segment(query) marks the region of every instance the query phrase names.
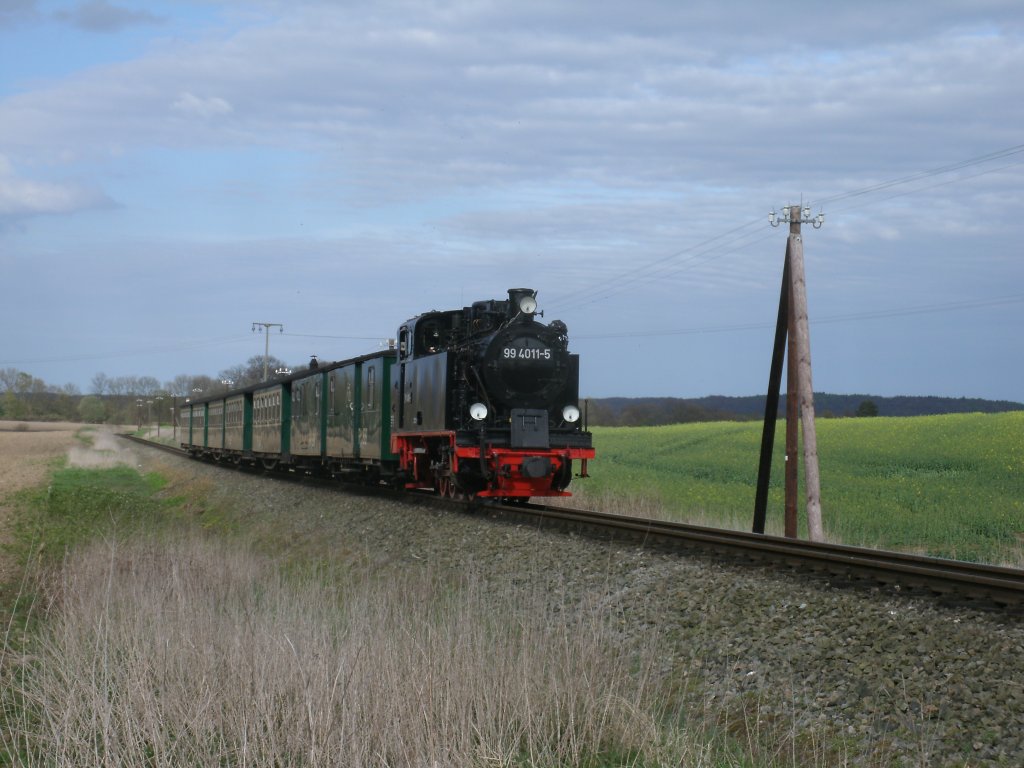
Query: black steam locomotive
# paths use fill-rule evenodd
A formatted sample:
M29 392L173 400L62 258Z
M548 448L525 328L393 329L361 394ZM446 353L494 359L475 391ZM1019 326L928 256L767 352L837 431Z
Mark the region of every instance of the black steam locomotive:
M539 323L535 290L511 289L506 300L487 300L459 310L430 312L408 320L398 329L397 348L303 371L283 379L189 402L183 410L183 445L192 455L280 470L326 475L419 489L432 488L442 494L524 499L534 496L564 496L573 475L573 461L579 460L580 476L586 477L588 460L594 457L591 436L581 425L578 392L579 360L568 351L567 329L563 322Z

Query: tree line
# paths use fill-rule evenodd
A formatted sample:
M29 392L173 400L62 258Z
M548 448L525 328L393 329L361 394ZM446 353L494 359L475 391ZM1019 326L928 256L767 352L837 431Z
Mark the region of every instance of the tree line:
M257 355L240 364L223 369L216 376L183 374L163 383L151 376L127 376L111 377L99 372L92 378L88 393L84 394L75 385L53 386L30 374L13 368L0 369L0 420L51 420L125 424L170 423L175 408L187 398L216 394L260 383L264 378L264 357ZM711 396L691 399L665 397L588 399L585 406L589 424L600 426L647 426L710 421L743 421L763 418L765 396L742 397ZM1010 401L922 396L887 397L814 393L817 414L824 418L925 415L973 412L997 412L1024 409L1024 404ZM289 369L279 358L269 357L266 363L270 379L281 378L277 371ZM780 400L779 418L785 417L785 397ZM296 372L307 369L308 365L294 367Z
M92 377L88 392L84 393L74 384L52 385L26 372L12 368L0 369L0 420L61 421L126 424L171 423L175 408L186 399L248 386L263 381L264 357L258 354L245 362L222 370L215 376L181 374L169 381L161 382L152 376L109 376L101 372ZM266 362L270 380L286 375L287 364L272 355Z

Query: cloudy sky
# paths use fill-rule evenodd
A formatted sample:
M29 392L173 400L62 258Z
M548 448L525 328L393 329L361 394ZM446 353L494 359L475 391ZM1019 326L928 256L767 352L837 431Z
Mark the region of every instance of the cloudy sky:
M766 389L786 232L769 226L768 211L802 200L827 216L822 229L804 228L815 389L828 392L986 397L1024 401L1024 8L1018 0L807 2L392 0L183 0L172 2L0 0L0 365L87 390L92 376L214 374L265 349L253 322L282 323L270 340L270 352L290 363L348 357L378 349L404 319L426 310L454 308L522 286L537 288L546 319L563 319L583 360L582 391L591 396L754 394Z

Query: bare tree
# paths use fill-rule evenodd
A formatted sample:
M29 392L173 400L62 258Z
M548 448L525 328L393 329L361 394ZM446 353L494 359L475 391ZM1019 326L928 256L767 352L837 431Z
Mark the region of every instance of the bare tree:
M0 388L4 392L13 391L15 390L19 375L19 371L14 368L6 368L1 370L0 371Z
M110 385L110 381L104 372L99 372L94 375L91 381L90 390L93 394L99 395L103 395L108 393Z
M128 377L115 377L106 381L106 393L113 396L122 396L130 393Z
M189 397L193 388L192 382L195 377L185 374L180 374L171 381L164 384L165 388L174 396L179 397Z
M160 390L160 382L155 378L151 376L143 376L136 379L136 393L143 396L149 397L158 394Z

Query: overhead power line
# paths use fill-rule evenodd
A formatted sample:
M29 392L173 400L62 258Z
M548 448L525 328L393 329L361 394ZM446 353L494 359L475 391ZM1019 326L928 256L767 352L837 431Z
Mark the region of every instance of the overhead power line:
M1024 143L990 153L932 169L885 181L858 189L815 200L811 204L815 207L855 197L862 196L887 189L942 175L966 168L971 167L1024 153ZM953 183L964 179L956 179ZM986 172L993 172L997 168Z
M247 340L249 336L231 336L189 341L174 344L156 345L137 349L116 351L105 353L60 355L18 360L0 361L0 366L8 366L66 362L76 362L128 358L185 351L204 347L225 345Z
M684 264L713 249L718 241L725 240L720 246L734 242L744 232L759 226L763 222L758 218L698 243L636 268L619 273L619 277L615 279L615 294L642 280L653 278L667 268L676 271L685 268L676 260L685 255L692 255L681 263ZM593 301L594 289L592 285L580 288L556 296L560 308L579 306ZM601 296L608 296L606 292Z
M757 231L764 219L758 218L644 264L633 264L609 277L602 278L555 297L561 308L571 309L630 290L638 284L672 277L695 266L748 247L768 236L758 236L750 240L745 239L761 234ZM973 174L901 191L863 204L839 209L844 211L872 205L894 197L911 195L939 187L963 182L1024 163L1024 144L1019 144L967 159L813 200L805 204L818 208L825 205L902 187L962 170L1009 158L1019 158L1014 161Z
M813 320L810 325L815 325L924 314L942 313L998 306L1024 302L1024 293L1000 297L895 308L820 317ZM642 338L666 336L712 334L766 329L774 327L774 323L759 322L737 324L645 331L629 331L604 334L573 334L573 340L589 340L623 338Z
M286 337L309 338L343 340L354 340L377 341L386 339L386 336L362 336L340 335L310 334L284 333L282 335Z
M8 360L0 360L0 366L21 366L67 362L82 362L123 359L180 352L208 347L222 346L250 341L251 335L237 335L185 341L177 343L153 345L143 348L125 349L108 352L54 355ZM288 333L277 334L287 337L345 340L384 341L386 336L352 336Z

